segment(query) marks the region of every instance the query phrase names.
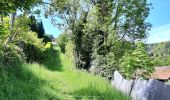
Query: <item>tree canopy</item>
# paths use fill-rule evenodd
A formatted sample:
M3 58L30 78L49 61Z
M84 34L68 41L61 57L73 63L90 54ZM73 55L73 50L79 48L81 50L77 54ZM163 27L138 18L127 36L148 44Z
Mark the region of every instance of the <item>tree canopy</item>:
M150 9L150 4L148 4L146 0L142 0L138 1L134 0L54 0L50 2L49 8L47 8L46 14L50 16L56 16L62 19L66 22L64 23L58 23L58 25L64 24L67 29L72 30L70 35L73 42L74 48L74 57L76 64L77 68L81 68L88 69L91 65L95 65L94 73L99 74L106 77L111 77L113 71L119 68L120 60L124 54L130 50L134 50L134 41L141 40L146 38L148 34L148 30L150 30L151 24L145 21L148 16Z
M41 2L41 0L0 0L0 10L1 8L0 14L8 15L9 14L12 12L15 12L17 9L22 10L30 10L31 6L32 8L34 4L35 5Z
M146 49L144 43L140 42L137 42L136 44L136 48L133 52L129 52L125 54L122 58L121 63L121 72L125 74L124 75L127 77L125 78L132 78L141 77L141 76L145 78L149 78L148 76L154 71L153 62L152 63L151 59L146 51Z

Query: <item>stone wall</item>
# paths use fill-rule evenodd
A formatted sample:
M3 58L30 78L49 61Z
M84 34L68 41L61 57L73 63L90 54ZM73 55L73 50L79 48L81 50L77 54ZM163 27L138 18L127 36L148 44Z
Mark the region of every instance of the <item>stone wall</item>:
M124 79L118 71L115 71L112 79L111 84L119 90L132 97L133 100L170 100L170 85L165 84L159 81L151 79L147 80L138 79L134 80L128 80Z

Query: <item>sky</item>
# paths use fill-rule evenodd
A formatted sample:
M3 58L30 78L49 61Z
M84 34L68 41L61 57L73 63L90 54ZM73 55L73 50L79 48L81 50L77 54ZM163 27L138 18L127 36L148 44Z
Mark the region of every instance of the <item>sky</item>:
M46 19L42 13L39 18L40 19L42 20L45 31L46 34L51 34L55 37L57 37L64 32L62 31L64 30L62 30L55 26L51 23L51 18L49 17L47 18Z
M152 4L153 9L151 9L149 17L148 16L147 21L149 21L152 25L151 31L149 31L149 35L146 42L149 43L155 43L162 42L170 40L170 0L148 0L149 3L153 3ZM43 22L45 30L45 31L47 34L51 34L55 37L57 37L64 31L59 29L58 28L53 26L51 23L51 19L49 18L47 18L47 19L42 16L41 18Z
M147 40L149 40L146 42L151 43L155 43L162 42L170 40L170 0L149 0L150 3L151 1L153 8L150 12L150 14L147 20L152 24L152 28L150 32L149 31L149 36Z

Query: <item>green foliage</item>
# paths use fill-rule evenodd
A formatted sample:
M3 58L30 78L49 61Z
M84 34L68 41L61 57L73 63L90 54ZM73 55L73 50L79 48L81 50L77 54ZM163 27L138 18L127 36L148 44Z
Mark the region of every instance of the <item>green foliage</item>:
M38 37L39 38L43 38L43 37L45 33L45 32L42 21L38 21L35 17L35 16L32 15L28 18L30 18L30 23L29 24L30 28L32 31L37 33Z
M119 1L113 0L75 0L55 0L50 2L50 3L55 5L50 5L50 9L48 15L55 15L63 19L67 22L68 29L72 30L70 35L73 44L73 48L75 63L77 68L82 68L87 69L90 67L90 63L94 62L96 69L97 73L102 74L102 76L106 76L110 77L111 73L116 69L119 64L119 60L125 53L129 48L133 48L133 41L146 38L147 32L150 28L150 24L144 21L148 17L150 5L144 0L138 1L117 0ZM61 25L60 20L57 24ZM64 45L60 48L63 49Z
M65 48L67 41L68 43L69 38L68 34L66 32L62 34L56 39L57 44L60 48L62 53L65 53Z
M45 58L46 59L50 59L50 57L54 57L52 56L56 54L52 52L55 50L53 50L53 46L51 42L47 42L49 43L45 44L45 46L41 47L37 45L30 43L25 43L24 45L23 52L25 53L26 59L27 62L31 62L31 63L35 62L40 63L44 63ZM50 63L50 60L49 61Z
M1 8L0 14L3 15L1 14L7 15L12 12L16 11L17 10L22 10L20 11L25 10L30 10L32 6L40 2L40 0L31 0L27 1L23 0L17 1L19 0L1 0L0 3L0 10Z
M9 28L5 25L0 24L0 35L2 40L3 36L7 34L8 33L8 29L6 28Z
M108 81L98 76L94 76L84 71L77 70L75 69L72 61L68 60L66 55L61 54L57 51L57 55L55 58L55 62L51 62L50 61L49 66L41 65L36 63L32 64L24 64L21 71L18 71L19 74L20 72L20 76L11 76L7 78L6 77L6 81L1 81L0 84L0 97L4 100L9 99L7 100L15 99L20 100L24 100L22 99L28 100L32 99L37 100L49 99L56 100L62 100L66 99L75 100L81 98L81 99L90 100L94 99L95 100L101 99L108 100L130 100L130 97L124 95L111 86ZM52 64L56 62L56 65ZM61 67L64 70L60 70Z
M37 34L38 32L38 38L43 38L43 37L45 33L45 32L42 21L41 21L37 23L38 25L37 26L38 30Z
M6 39L10 32L9 31L9 17L6 17L2 20L4 20L4 23L2 25L0 22L0 43L4 43L2 42Z
M43 39L44 37L43 42L48 43L48 42L52 42L53 36L49 34L45 34L43 37Z
M20 71L19 67L25 62L25 56L21 49L17 46L10 45L10 46L3 48L5 47L1 47L0 54L0 64L1 68L0 66L1 71L6 71L8 73L18 74L19 69Z
M151 58L152 58L154 65L155 66L166 66L170 65L170 51L169 46L170 48L170 42L169 41L165 42L152 44L148 44L147 47L147 49L149 53Z
M47 42L45 45L45 48L48 49L52 48L52 43L51 42Z
M45 30L44 29L42 20L40 21L35 18L36 17L32 15L29 17L30 21L29 25L31 30L34 32L36 32L36 33L38 37L38 38L43 39L43 42L47 43L48 42L52 42L53 36L49 34L45 34Z
M123 56L121 64L121 71L125 76L127 78L136 78L138 76L143 76L141 77L147 78L150 73L152 73L154 69L153 64L149 56L145 50L144 44L141 42L137 42L136 45L136 49L132 52L128 52Z
M29 21L30 22L29 18L28 18L24 16L20 16L16 21L13 31L16 33L14 40L13 38L12 44L17 45L22 49L23 49L23 51L26 57L26 61L29 62L42 62L44 58L44 53L43 55L44 47L43 39L39 39L37 33L30 31L30 27L28 25Z
M44 46L43 45L43 39L38 39L37 33L30 31L30 27L27 25L30 23L30 19L24 16L20 16L16 21L15 25L13 30L15 35L13 38L14 38L12 42L18 44L16 43L22 42L27 43L31 43L36 45L40 47Z
M11 38L12 41L10 41L10 45L15 45L19 46L19 48L23 50L23 54L24 53L26 57L26 61L29 62L42 62L44 58L45 54L43 53L45 49L44 46L43 39L39 39L37 33L30 31L30 28L28 24L30 23L30 19L23 15L20 15L16 20L14 26L13 31L12 29L12 34L8 34L4 32L6 31L1 30L5 33L2 33L7 35L1 35L2 39L2 42L6 40L7 36ZM3 27L4 30L4 27L8 27L6 28L5 28L8 33L9 30L9 26L10 25L6 24L6 20L10 21L7 19L5 19Z
M129 55L131 54L127 53L122 57L121 66L120 64L121 68L120 66L121 70L121 74L122 72L126 78L133 78L133 74L135 70L135 67L133 57Z
M26 57L26 61L29 62L39 62L39 63L43 61L44 58L43 49L36 46L36 45L29 43L28 43L24 44L24 46L23 51Z
M67 58L68 56L68 60L70 60L74 61L73 50L73 44L70 39L66 44L65 49L65 54Z

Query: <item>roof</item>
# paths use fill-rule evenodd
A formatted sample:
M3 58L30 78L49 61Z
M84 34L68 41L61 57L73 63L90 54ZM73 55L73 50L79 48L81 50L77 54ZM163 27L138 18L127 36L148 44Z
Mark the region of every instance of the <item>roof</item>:
M170 66L164 66L160 67L156 67L155 70L155 71L152 75L152 77L153 79L166 80L170 79Z

